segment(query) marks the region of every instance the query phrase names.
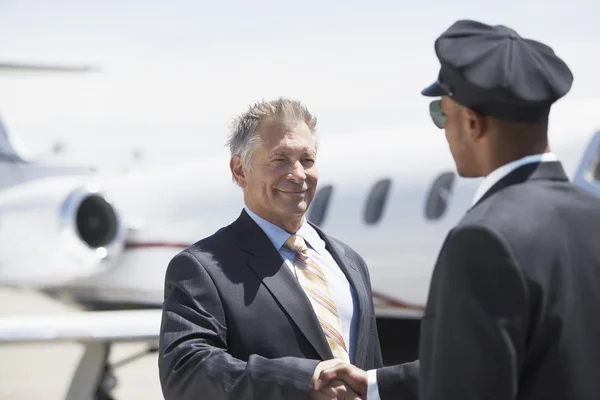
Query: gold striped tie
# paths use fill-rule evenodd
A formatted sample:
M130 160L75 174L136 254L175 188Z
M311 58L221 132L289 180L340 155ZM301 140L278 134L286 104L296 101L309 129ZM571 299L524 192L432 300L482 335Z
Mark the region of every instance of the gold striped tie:
M341 325L338 311L332 298L325 274L319 265L320 259L318 254L307 247L303 238L293 234L283 245L295 252L294 266L298 280L310 301L316 314L327 341L335 357L349 363L348 351L345 342L341 333Z

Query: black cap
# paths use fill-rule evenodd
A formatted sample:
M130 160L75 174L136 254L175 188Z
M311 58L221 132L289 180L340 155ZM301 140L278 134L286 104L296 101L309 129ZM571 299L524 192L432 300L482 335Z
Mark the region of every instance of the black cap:
M459 20L446 30L435 42L435 51L441 65L438 81L420 92L425 96L450 96L457 102L481 114L509 121L532 122L547 118L551 105L566 94L570 89L574 78L568 66L546 45L530 39L524 39L512 29L502 25L493 26L470 20Z

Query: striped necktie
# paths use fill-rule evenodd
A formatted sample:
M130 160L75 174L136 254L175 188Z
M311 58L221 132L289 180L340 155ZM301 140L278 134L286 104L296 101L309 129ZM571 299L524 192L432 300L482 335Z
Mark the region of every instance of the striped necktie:
M308 249L303 238L293 234L283 245L295 252L294 266L298 280L310 301L313 308L317 316L321 327L334 356L339 359L349 363L349 357L347 348L341 332L341 325L338 311L332 298L325 274L319 265L323 262L315 251Z

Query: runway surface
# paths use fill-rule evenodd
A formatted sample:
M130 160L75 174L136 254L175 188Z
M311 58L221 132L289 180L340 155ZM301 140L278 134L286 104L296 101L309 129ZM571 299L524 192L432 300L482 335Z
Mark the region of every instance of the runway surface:
M0 400L30 400L34 399L61 400L65 398L72 375L82 353L82 347L77 344L37 344L0 346ZM118 382L113 394L117 400L128 399L163 399L159 384L156 354L150 354L119 368L115 372ZM34 293L10 289L0 289L0 316L32 313L37 314L46 314L59 313L72 310L66 306ZM145 346L135 344L114 345L110 359L117 362L142 350Z

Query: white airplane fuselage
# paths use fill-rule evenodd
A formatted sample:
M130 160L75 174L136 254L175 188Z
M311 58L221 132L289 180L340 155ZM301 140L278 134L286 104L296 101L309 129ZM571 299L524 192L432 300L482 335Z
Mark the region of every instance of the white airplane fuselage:
M234 221L243 209L242 190L231 181L228 152L224 148L198 161L110 176L50 176L28 180L0 191L0 285L33 288L60 300L90 310L118 310L162 307L165 268L176 253ZM418 357L419 321L427 300L430 278L440 248L447 233L469 209L481 179L466 179L458 177L442 131L428 125L404 128L387 134L359 134L320 138L317 162L320 177L317 192L307 214L308 219L318 225L328 234L350 245L366 260L369 269L382 349L385 363L403 362ZM551 125L550 143L570 178L579 185L600 194L598 161L600 152L600 132L594 134L597 127L584 121L575 126L567 122ZM27 165L20 171L27 176Z
M244 206L241 189L232 182L228 165L229 157L225 150L199 161L119 175L92 178L88 175L43 178L14 186L0 193L0 284L35 287L62 299L93 308L160 307L163 299L164 274L169 261L177 252L235 220ZM353 247L368 262L378 315L403 318L414 314L417 318L426 301L431 273L441 245L449 229L457 223L470 206L480 179L465 179L458 177L442 131L426 126L409 127L392 135L361 134L320 138L318 164L320 175L317 194L307 216L326 232ZM557 153L570 177L575 179L585 152L589 148L593 130L589 129L570 132L567 127L559 126L554 131L558 139L552 149ZM85 244L78 230L86 224L102 230L103 212L114 207L113 223L103 227L112 231L111 240ZM94 212L79 208L82 200L94 192L100 200ZM317 199L331 189L326 208ZM105 198L110 204L100 204Z

